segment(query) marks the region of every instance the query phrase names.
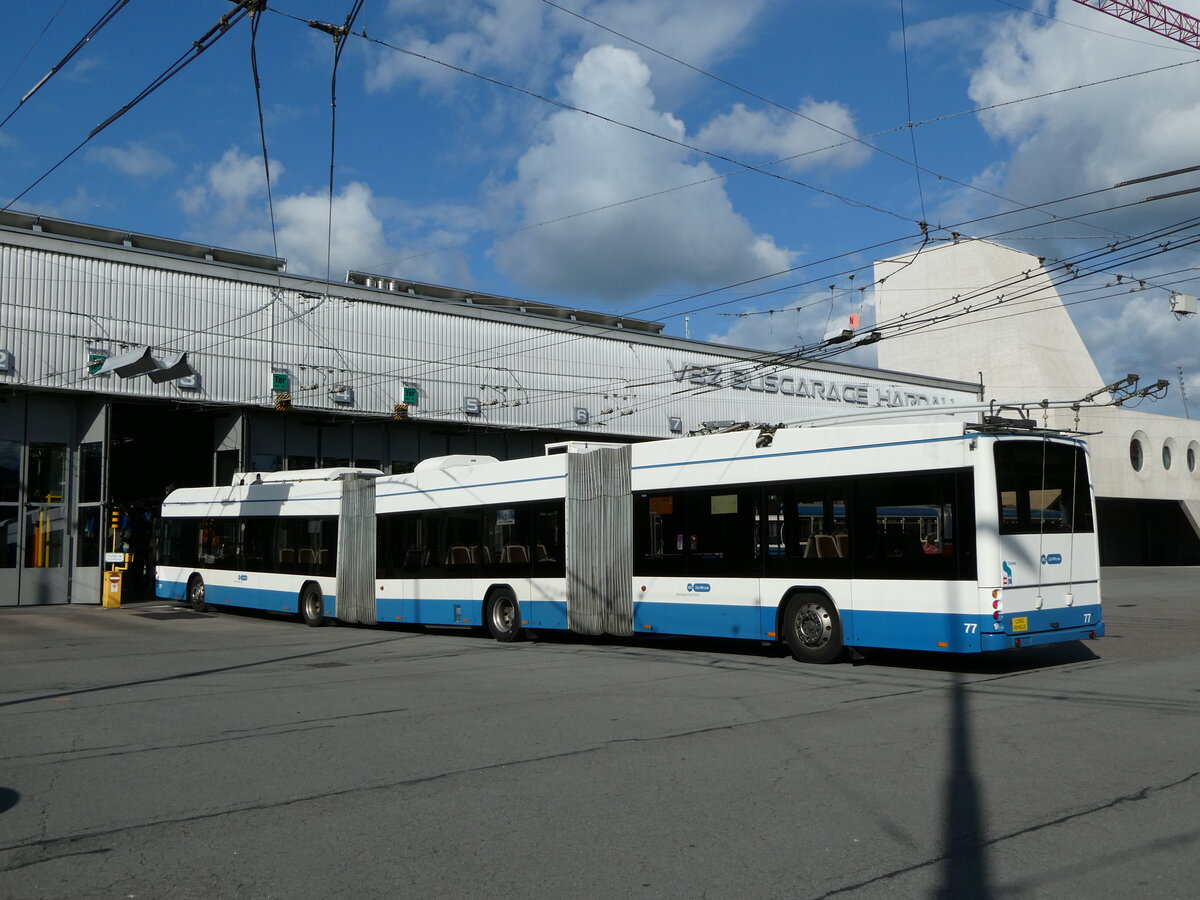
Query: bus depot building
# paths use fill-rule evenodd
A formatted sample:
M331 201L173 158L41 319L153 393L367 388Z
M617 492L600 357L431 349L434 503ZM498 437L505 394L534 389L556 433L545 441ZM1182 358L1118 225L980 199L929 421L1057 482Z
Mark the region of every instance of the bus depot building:
M125 598L151 597L160 539L162 499L174 488L230 484L235 473L357 466L404 474L427 458L464 453L510 459L543 454L545 444L567 440L630 442L677 437L722 422L796 422L888 406L942 406L979 401L981 388L972 382L794 359L664 335L659 323L496 296L351 271L343 284L289 274L283 259L21 213L0 212L0 606L101 602L105 553L132 553L124 585Z

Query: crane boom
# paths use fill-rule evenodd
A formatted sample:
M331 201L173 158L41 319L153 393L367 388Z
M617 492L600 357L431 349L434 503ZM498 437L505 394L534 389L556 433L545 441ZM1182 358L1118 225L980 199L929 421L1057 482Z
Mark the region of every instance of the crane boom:
M1151 0L1073 0L1076 2L1188 46L1200 51L1200 20L1174 8Z

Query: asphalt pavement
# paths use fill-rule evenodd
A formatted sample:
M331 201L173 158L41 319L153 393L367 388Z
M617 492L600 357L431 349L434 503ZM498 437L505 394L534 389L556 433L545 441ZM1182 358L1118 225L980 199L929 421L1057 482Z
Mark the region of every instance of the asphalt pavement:
M745 643L672 639L605 641L560 635L504 646L473 632L370 627L309 628L277 616L227 612L200 614L172 603L140 603L113 610L79 606L0 609L0 898L486 897L1073 898L1194 898L1200 872L1200 569L1106 569L1103 607L1109 635L1101 640L978 658L887 652L855 665L803 666L775 648Z

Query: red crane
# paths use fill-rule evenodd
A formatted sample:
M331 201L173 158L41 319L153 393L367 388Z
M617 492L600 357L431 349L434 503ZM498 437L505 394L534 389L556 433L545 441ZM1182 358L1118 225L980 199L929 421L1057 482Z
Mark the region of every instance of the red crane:
M1073 0L1076 2L1188 46L1200 51L1200 20L1174 8L1151 0Z

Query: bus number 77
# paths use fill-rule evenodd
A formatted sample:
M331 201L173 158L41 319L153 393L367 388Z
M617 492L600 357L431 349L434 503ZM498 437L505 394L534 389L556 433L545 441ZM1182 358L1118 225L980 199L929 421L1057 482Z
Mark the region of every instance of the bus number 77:
M964 624L964 632L968 634L972 634L977 633L978 625L977 623L969 622Z

